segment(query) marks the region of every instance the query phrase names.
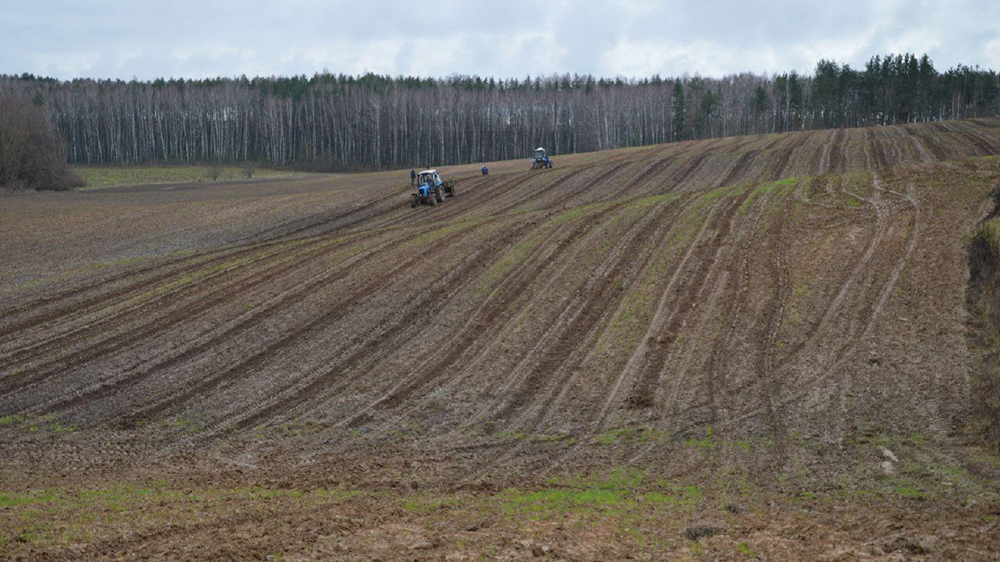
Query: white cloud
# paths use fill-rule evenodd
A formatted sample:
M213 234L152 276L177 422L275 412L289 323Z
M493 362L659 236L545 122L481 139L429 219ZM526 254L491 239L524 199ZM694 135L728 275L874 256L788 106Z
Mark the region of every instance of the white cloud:
M457 73L513 77L569 72L632 76L697 74L718 75L746 71L767 72L810 71L821 57L860 66L872 55L895 51L927 52L941 69L959 62L997 67L1000 62L1000 3L990 0L848 0L844 2L788 0L754 3L737 0L627 0L582 2L571 0L510 0L500 3L482 0L425 0L418 2L394 0L289 0L279 3L260 0L153 0L147 3L124 0L35 0L4 6L5 29L0 35L0 73L29 72L67 78L80 76L121 77L311 74L322 69L355 74L366 71L441 76Z

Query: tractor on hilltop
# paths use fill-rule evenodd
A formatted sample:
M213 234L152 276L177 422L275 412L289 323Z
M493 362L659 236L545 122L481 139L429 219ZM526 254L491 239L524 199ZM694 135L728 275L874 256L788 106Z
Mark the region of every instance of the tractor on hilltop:
M411 203L411 207L417 207L418 205L427 204L432 206L444 201L444 197L453 197L455 194L455 181L443 181L437 171L433 169L429 169L420 172L417 176Z
M531 168L532 170L539 169L549 169L553 167L553 163L547 154L546 150L540 146L534 152Z

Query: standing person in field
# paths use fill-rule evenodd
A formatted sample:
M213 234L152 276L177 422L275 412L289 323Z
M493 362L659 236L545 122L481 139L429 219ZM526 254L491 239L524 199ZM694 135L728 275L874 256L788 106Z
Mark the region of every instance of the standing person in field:
M487 166L484 165L482 168L482 175L484 175L484 176L488 174L488 170Z
M411 179L411 186L413 186L415 184L416 174L415 170L411 169L410 177Z

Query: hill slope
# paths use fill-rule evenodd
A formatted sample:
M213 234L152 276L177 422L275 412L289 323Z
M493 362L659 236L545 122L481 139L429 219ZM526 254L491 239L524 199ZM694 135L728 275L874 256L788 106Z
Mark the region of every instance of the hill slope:
M857 442L927 439L936 445L912 450L915 459L954 454L945 443L969 411L971 386L965 324L966 239L973 226L988 212L1000 175L1000 121L979 121L742 137L561 157L553 170L528 171L525 162L496 163L481 177L472 166L443 170L459 179L458 196L435 207L409 208L405 174L391 173L198 187L162 186L4 199L0 236L11 259L0 267L0 414L6 451L31 466L151 467L165 462L255 464L265 458L381 460L392 465L412 456L437 461L443 481L531 478L590 467L669 467L677 474L709 474L731 465L771 483L790 473L831 482L887 463L877 448L856 449Z

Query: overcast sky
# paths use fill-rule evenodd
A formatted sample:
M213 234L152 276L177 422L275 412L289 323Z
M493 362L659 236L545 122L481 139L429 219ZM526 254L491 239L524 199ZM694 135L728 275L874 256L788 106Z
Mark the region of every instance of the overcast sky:
M827 0L820 2L785 0L751 2L740 0L620 0L597 2L495 0L395 0L271 0L0 0L0 73L31 73L58 77L133 78L311 74L324 70L354 74L368 72L442 77L453 74L516 77L569 73L638 77L695 74L714 76L738 72L812 71L818 59L826 58L861 66L871 55L888 52L927 52L940 70L960 63L1000 69L1000 0Z

